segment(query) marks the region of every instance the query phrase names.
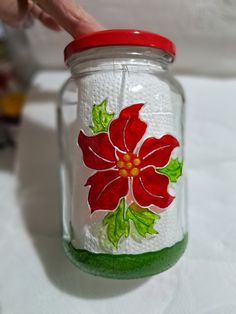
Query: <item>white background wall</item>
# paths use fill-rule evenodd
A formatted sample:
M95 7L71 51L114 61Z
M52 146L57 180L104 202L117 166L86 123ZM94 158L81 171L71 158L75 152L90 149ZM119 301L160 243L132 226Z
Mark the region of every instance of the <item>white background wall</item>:
M189 73L209 75L232 76L236 75L236 0L167 0L129 0L125 1L115 0L80 0L79 2L92 14L108 28L135 28L148 30L160 33L172 39L177 46L177 59L173 69L180 73ZM34 27L27 32L29 38L35 55L40 64L47 67L63 67L63 50L66 44L71 40L70 36L64 33L57 34L50 32L37 23Z

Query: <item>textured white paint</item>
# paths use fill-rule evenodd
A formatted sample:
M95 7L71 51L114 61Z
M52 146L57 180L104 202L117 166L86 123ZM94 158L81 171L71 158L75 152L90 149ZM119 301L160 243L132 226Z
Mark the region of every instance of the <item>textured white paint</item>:
M147 123L148 127L146 132L142 140L150 136L154 136L158 138L166 134L171 134L177 138L182 143L180 125L181 127L180 113L182 109L181 96L173 92L165 81L160 80L160 78L152 73L132 72L132 66L124 66L125 70L109 71L103 71L103 66L106 70L110 62L104 62L100 67L101 71L97 72L91 72L90 75L81 77L79 81L78 116L77 126L72 127L76 133L71 133L75 143L80 127L87 134L91 134L89 127L91 124L91 118L92 104L102 102L106 97L108 100L108 112L115 113L117 117L122 108L135 103L145 103L140 112L140 118ZM101 211L96 212L91 215L87 200L89 188L84 186L87 180L95 171L84 166L80 149L74 145L72 149L74 156L74 168L71 172L74 174L73 187L73 195L72 216L71 221L76 241L74 245L79 248L88 250L94 252L112 252L115 254L133 254L142 253L150 251L157 251L165 247L170 247L182 239L185 231L184 214L184 207L181 190L183 188L182 181L178 184L172 186L173 195L176 195L176 199L164 213L160 214L161 218L157 223L155 227L159 234L145 239L130 236L120 243L118 250L114 249L108 242L101 222L107 212ZM136 63L140 71L147 68L146 62L141 60ZM182 159L180 148L174 152ZM154 207L153 211L161 211ZM151 69L155 65L149 64Z
M108 28L133 28L144 29L163 34L173 40L177 46L177 58L174 68L177 72L213 75L236 75L236 60L235 56L236 52L236 1L232 0L201 0L197 1L191 0L145 0L147 1L135 0L124 1L116 0L80 0L79 2L103 23ZM67 43L71 40L71 36L61 33L54 33L50 32L41 26L37 24L34 28L27 31L36 57L40 64L46 67L63 67L63 49Z

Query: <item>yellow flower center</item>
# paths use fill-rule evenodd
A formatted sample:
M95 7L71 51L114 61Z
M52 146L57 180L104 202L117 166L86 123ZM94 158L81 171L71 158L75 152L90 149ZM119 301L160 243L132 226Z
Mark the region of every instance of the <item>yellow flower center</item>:
M125 165L125 168L130 169L134 166L133 165L131 162L127 162Z
M127 170L123 169L120 169L119 172L120 176L127 177L128 175L128 174Z
M141 161L139 158L136 158L133 160L133 164L136 166L140 165Z
M125 164L123 161L119 160L117 163L117 167L119 168L123 168Z
M137 168L135 167L131 169L130 174L133 176L137 176L138 175L140 170Z
M123 160L126 161L130 161L131 157L130 154L126 154L124 155L123 156Z
M138 175L140 171L139 165L140 166L141 164L141 159L136 155L129 153L125 153L127 154L122 155L119 160L118 160L116 165L119 170L119 175L123 177L134 177Z

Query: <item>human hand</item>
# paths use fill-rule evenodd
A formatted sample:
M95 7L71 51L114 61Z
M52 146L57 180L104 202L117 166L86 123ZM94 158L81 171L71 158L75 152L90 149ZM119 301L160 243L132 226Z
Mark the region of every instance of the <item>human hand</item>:
M87 12L80 6L76 4L75 0L39 0L35 1L27 0L0 0L0 19L7 24L14 27L26 27L31 23L34 18L38 19L43 24L50 29L56 31L60 31L62 28L72 35L74 38L94 31L98 31L104 28Z

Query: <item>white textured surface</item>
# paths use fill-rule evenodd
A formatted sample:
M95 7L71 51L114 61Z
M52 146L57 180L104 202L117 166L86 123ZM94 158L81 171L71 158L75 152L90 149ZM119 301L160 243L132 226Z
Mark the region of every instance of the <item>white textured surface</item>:
M121 281L98 278L82 273L69 262L63 252L59 234L60 218L59 205L57 146L55 126L55 92L64 79L66 74L53 73L40 73L34 81L32 91L25 107L16 162L17 170L17 178L12 166L12 155L10 151L0 152L0 190L1 208L0 231L0 314L128 314L132 313L143 314L149 313L162 314L236 314L236 233L235 222L236 218L235 203L236 152L235 139L236 129L235 118L236 80L214 80L202 78L180 77L187 95L187 160L189 189L189 223L190 235L188 248L184 256L176 266L163 274L144 280ZM17 197L17 189L21 202Z
M182 140L180 132L181 126L181 120L178 120L182 107L181 96L173 92L165 81L160 80L158 76L151 73L141 73L133 72L132 66L125 65L123 71L102 71L102 67L107 68L110 64L111 70L113 64L105 61L101 67L101 72L93 72L89 75L81 77L78 84L79 85L78 112L79 118L77 123L77 127L72 128L78 131L73 135L75 144L80 128L87 134L92 135L90 129L92 113L92 105L101 103L104 99L108 100L107 111L115 114L117 117L123 108L136 103L145 103L140 112L140 116L148 125L147 130L142 140L150 136L158 138L166 134L170 134L176 137L182 146ZM130 236L119 243L118 249L114 249L105 236L104 227L101 223L107 212L102 211L91 214L88 205L88 195L89 189L84 185L90 175L96 171L85 168L79 148L71 148L75 156L73 173L75 173L73 184L72 216L71 221L75 238L73 243L76 247L98 253L111 252L115 254L136 254L160 250L165 247L169 247L182 240L185 232L184 227L184 204L179 199L181 196L182 181L177 185L173 185L173 195L177 197L161 216L155 227L159 234L137 240L135 237ZM140 69L148 70L145 61L140 60L134 65ZM182 160L181 150L175 148L175 156ZM155 212L161 211L154 205L152 210Z
M124 1L116 0L76 0L86 8L108 28L133 28L144 29L159 33L172 39L175 43L177 47L177 59L174 66L175 70L179 73L190 73L224 75L228 76L236 74L236 43L235 39L236 33L236 0L180 0L176 1L172 0L145 0L147 1L135 0ZM32 47L38 61L43 65L48 67L57 66L63 67L63 50L66 44L71 41L70 36L65 34L57 34L50 32L41 26L37 24L34 28L27 31L29 36Z

